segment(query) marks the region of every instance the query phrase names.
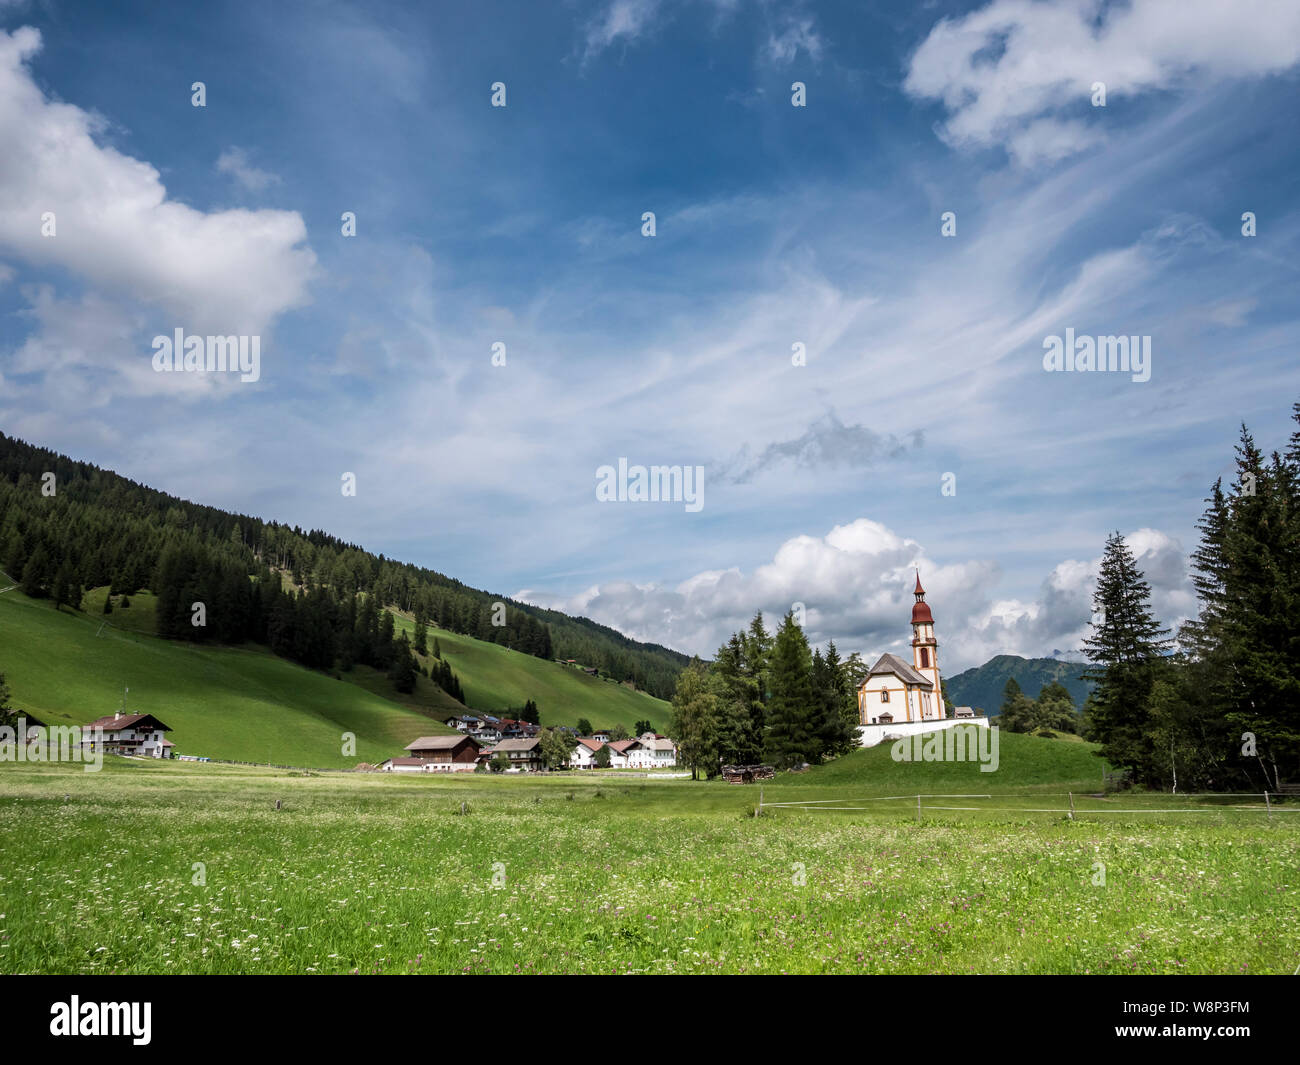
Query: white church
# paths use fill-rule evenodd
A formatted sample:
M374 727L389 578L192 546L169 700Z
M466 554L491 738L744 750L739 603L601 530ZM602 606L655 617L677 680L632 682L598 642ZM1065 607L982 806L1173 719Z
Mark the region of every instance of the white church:
M890 653L882 654L870 671L858 690L859 731L862 746L875 746L884 740L951 727L956 724L988 724L987 718L976 718L970 707L957 707L949 718L943 698L933 617L918 572L914 592L916 602L912 609L912 663Z

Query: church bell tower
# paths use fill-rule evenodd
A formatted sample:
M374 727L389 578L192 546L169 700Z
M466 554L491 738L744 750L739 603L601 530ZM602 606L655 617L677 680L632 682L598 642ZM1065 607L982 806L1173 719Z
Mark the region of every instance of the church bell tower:
M927 707L923 698L922 719L941 719L947 716L942 694L941 680L937 659L937 642L934 635L934 622L931 610L924 598L925 593L921 584L918 570L914 593L916 601L912 611L913 647L913 668L933 684Z

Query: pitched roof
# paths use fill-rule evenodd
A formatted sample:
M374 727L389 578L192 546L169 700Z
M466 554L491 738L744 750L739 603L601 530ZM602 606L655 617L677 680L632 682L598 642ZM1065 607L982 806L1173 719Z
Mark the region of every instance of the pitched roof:
M146 727L150 727L148 723L152 723L152 727L165 731L171 731L169 727L150 714L122 714L118 715L109 715L99 718L82 728L100 728L106 731L112 731L123 730L136 727L143 723Z
M477 745L477 741L467 735L458 735L431 736L421 737L406 746L405 750L453 750L462 744L469 743Z
M640 741L635 739L620 740L612 741L607 745L620 754L624 753L630 748L634 746L639 745Z
M533 738L513 738L503 740L491 749L494 752L525 751L529 751L540 745L540 740L534 736Z
M597 740L587 737L579 737L577 742L589 748L593 753L597 751L602 747L606 745L604 741Z
M895 674L907 684L929 689L933 688L932 682L918 672L899 657L890 653L884 653L872 668L868 677L880 674Z

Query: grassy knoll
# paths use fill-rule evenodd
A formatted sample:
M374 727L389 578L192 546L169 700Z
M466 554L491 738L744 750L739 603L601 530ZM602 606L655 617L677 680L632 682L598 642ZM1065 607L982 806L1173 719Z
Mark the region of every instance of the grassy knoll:
M72 766L0 765L0 972L848 972L1002 972L1011 973L1292 972L1300 961L1300 819L1235 808L1181 818L1158 813L1074 820L1026 811L1042 803L1047 781L993 789L1027 810L988 816L931 812L917 825L907 807L832 814L789 808L750 817L758 789L720 783L580 777L411 778L375 774L311 776L213 765L138 763L113 759L96 775ZM833 780L854 766L850 761L765 789L780 796L889 794L898 780ZM1022 772L1054 741L1025 739L1031 745L1002 751ZM934 765L918 765L907 789L935 791ZM1129 797L1124 801L1162 807L1168 796Z
M363 760L376 762L397 753L415 737L449 730L431 717L354 684L297 666L262 649L201 647L103 626L101 615L54 611L47 601L34 601L13 590L0 595L0 668L6 675L15 705L52 724L83 724L120 707L123 687L129 685L128 710L154 713L174 730L169 736L182 752L213 757L327 767L350 767ZM356 755L343 756L341 736L347 731L356 734ZM130 609L110 614L109 621L135 610L136 596Z

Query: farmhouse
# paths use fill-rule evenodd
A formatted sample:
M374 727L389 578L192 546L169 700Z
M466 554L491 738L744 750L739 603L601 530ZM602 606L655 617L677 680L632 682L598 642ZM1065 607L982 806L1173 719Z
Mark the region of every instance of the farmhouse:
M504 754L510 759L510 771L538 771L545 767L540 748L540 741L537 737L523 738L505 739L487 752L489 756L494 757L498 754Z
M82 747L112 753L158 758L170 758L174 745L163 736L170 728L150 714L126 714L118 712L112 715L99 718L82 727ZM102 740L98 739L96 730L102 730Z
M424 771L450 772L474 770L482 745L474 737L466 735L420 737L404 748L411 753L411 757L420 759L425 762Z

